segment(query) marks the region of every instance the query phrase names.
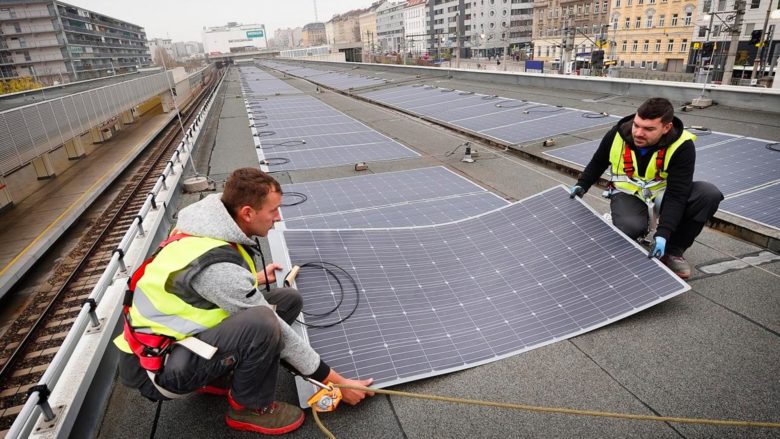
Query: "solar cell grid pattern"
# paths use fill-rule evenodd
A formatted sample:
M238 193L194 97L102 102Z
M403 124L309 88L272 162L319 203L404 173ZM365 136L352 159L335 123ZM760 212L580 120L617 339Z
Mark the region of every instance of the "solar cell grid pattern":
M322 181L283 185L283 191L304 193L308 198L303 204L281 208L286 229L366 228L417 226L449 222L474 216L507 205L506 201L443 167L434 167L369 175ZM283 199L283 204L294 202L297 197Z
M417 153L379 133L310 96L305 95L247 99L247 111L253 127L259 160L270 160L268 167L270 171L316 168L368 161L391 160L420 156Z
M722 201L720 205L720 210L775 228L780 230L780 184L775 184L738 195Z
M288 73L295 76L301 77L316 83L340 90L344 90L369 86L381 85L387 82L385 79L361 75L356 73L322 70L285 64L276 62L262 62L265 66Z
M775 181L780 179L780 154L765 147L771 141L743 137L722 133L698 134L695 143L697 151L696 166L694 179L713 183L727 196ZM545 152L543 154L576 164L584 168L588 164L600 141L596 140Z
M246 95L251 96L264 96L280 94L299 94L303 92L291 86L285 82L253 66L239 67L242 92Z
M386 90L364 93L363 97L443 122L510 144L517 144L548 137L614 123L615 117L586 117L589 113L578 110L519 100L503 98L449 89L441 89L428 86L408 85Z
M485 214L457 222L424 227L386 229L283 231L291 262L298 265L312 261L325 261L342 267L355 277L361 296L357 312L346 321L331 328L307 328L308 340L328 364L348 377L371 378L381 387L449 372L489 362L574 336L620 319L687 290L687 286L605 222L579 200L569 200L567 190L559 187ZM334 307L340 294L335 280L318 269L304 269L297 278L297 286L305 297L305 312L322 312ZM353 307L356 298L347 287L344 302L332 319L340 319Z

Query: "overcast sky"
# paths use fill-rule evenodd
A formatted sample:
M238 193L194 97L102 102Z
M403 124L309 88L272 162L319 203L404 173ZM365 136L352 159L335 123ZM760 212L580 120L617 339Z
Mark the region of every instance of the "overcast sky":
M65 2L94 11L144 27L149 39L157 37L165 38L169 37L175 41L202 41L202 28L223 25L231 21L243 24L265 24L270 39L275 29L302 26L314 20L314 4L313 0L156 0L111 0L65 0ZM369 7L373 0L316 0L319 20L325 22L337 13L342 13L352 9Z

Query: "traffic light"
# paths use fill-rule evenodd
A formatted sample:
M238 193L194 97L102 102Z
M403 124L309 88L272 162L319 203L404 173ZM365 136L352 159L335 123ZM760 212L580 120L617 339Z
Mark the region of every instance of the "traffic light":
M758 45L761 41L762 34L762 30L754 30L751 32L751 36L749 42L749 43L753 45Z
M599 69L603 68L604 58L604 51L602 50L596 50L591 53L591 68L594 69Z

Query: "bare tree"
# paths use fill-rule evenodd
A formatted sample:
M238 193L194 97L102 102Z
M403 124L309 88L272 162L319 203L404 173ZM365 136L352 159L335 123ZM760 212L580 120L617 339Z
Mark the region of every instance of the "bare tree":
M162 47L157 47L154 54L154 65L159 66L163 66L163 65L169 69L177 66L178 65L175 59Z

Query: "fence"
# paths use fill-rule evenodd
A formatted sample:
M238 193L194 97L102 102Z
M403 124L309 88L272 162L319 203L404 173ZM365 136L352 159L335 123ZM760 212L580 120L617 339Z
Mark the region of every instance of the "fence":
M123 82L0 112L0 176L27 164L36 157L53 150L73 138L152 97L165 91L168 88L164 72Z

